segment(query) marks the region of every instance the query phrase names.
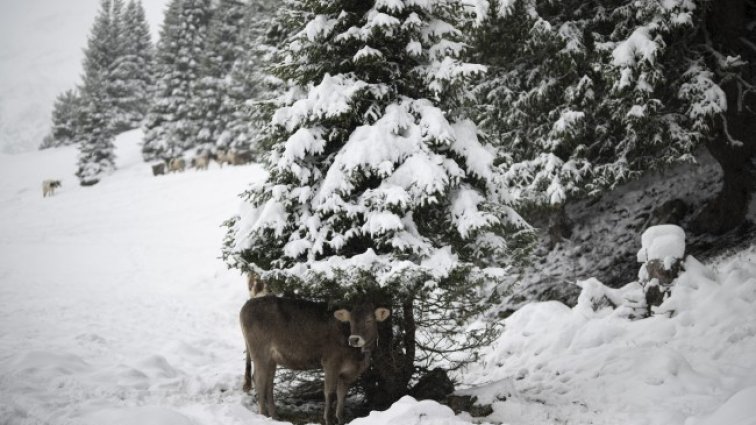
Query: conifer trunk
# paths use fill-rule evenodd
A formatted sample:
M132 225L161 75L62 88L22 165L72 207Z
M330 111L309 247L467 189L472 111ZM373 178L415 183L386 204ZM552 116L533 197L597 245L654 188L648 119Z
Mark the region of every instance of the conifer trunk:
M707 143L708 150L719 163L723 171L723 186L718 196L711 201L694 221L694 229L701 232L721 234L733 229L744 221L753 188L752 158L756 150L756 93L745 94L747 83L753 84L751 68L756 54L747 44L745 23L746 11L746 4L744 0L722 0L719 2L710 4L707 13L705 25L708 32L707 43L711 43L712 47L725 54L734 56L740 55L741 59L751 62L740 73L741 81L732 78L724 80L720 85L727 97L727 110L718 122L719 135Z
M379 330L379 342L370 370L363 375L362 382L365 390L367 401L367 407L371 410L385 410L395 401L407 394L410 380L414 371L415 347L415 327L414 308L411 298L402 302L402 314L400 318L395 317L385 326L381 326ZM397 323L402 331L401 335L393 335L393 329ZM401 321L400 325L395 321Z

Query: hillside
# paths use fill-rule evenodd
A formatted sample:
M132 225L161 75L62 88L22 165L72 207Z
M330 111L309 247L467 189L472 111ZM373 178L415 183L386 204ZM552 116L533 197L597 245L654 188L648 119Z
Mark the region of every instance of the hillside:
M223 231L219 226L238 206L238 195L248 183L264 175L256 165L152 177L149 166L141 161L138 130L117 138L118 171L94 187L82 188L74 176L76 149L66 148L0 157L3 184L0 193L0 348L0 424L127 423L202 423L251 424L255 416L241 405L240 379L243 366L243 348L236 315L247 294L243 280L217 259ZM41 182L44 178L61 178L63 186L54 197L42 199Z
M238 193L265 174L258 166L227 167L155 177L139 156L140 131L133 131L117 138L118 171L93 187L81 188L73 174L77 150L69 148L0 156L3 184L0 194L0 423L13 425L54 424L184 425L191 424L261 424L274 422L257 414L253 399L241 392L243 349L236 315L247 294L243 279L218 259L223 229L218 225L239 207ZM481 360L457 376L463 386L495 410L485 421L515 425L552 424L754 425L756 418L752 401L756 382L756 250L748 248L703 264L689 258L677 292L660 310L669 312L646 320L629 320L626 309L602 307L601 297L609 291L594 279L581 283L583 292L573 309L555 301L531 304L507 318L501 339L481 353ZM387 411L356 420L353 424L470 424L467 414L457 415L435 402L404 399ZM54 197L42 199L40 183L45 178L62 178L63 186ZM630 286L617 293L632 298L634 289ZM637 241L638 235L615 235ZM621 249L638 250L636 244Z
M620 287L636 277L638 266L635 255L640 245L640 234L651 225L671 223L690 229L691 223L703 207L721 191L721 169L709 154L702 150L695 164L685 164L660 172L651 173L639 180L631 182L601 196L572 202L566 208L571 234L550 248L547 223L533 221L539 233L539 242L530 263L513 271L502 285L506 298L500 309L504 315L514 311L525 302L536 300L559 300L571 305L576 304L580 289L573 283L593 277L612 287ZM745 222L739 227L723 235L696 234L690 231L686 236L687 252L704 262L711 262L752 246L756 241L756 200L752 200Z

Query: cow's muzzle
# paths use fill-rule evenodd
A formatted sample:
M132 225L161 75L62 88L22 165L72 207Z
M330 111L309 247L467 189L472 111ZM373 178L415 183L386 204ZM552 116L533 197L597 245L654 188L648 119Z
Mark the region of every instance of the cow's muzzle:
M348 342L349 346L357 348L361 348L365 346L365 339L358 335L352 335L348 338Z

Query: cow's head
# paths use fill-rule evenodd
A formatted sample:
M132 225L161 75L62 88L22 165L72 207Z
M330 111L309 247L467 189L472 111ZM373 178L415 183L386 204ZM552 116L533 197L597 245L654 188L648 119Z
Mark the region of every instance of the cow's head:
M361 304L352 308L351 310L341 309L334 312L336 319L342 322L350 324L350 335L348 339L349 346L357 348L362 348L363 351L367 351L376 343L378 336L377 322L381 322L387 319L390 315L390 311L386 308L380 307L376 308L371 304Z

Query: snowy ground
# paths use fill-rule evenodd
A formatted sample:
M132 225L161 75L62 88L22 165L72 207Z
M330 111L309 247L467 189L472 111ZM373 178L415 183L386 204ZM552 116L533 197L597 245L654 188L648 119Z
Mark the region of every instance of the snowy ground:
M692 257L686 259L684 273L678 278L672 296L659 307L654 317L641 320L629 320L631 300L642 299L641 287L634 283L620 289L609 289L594 279L581 282L582 292L575 307L570 308L556 301L528 304L505 320L506 331L494 345L485 350L483 361L473 366L465 378L483 403L493 403L494 413L487 420L520 425L540 424L756 425L756 256L756 246L718 263L705 266ZM608 306L605 297L621 306L615 309Z
M243 349L236 315L246 296L245 284L237 272L228 271L218 258L223 230L219 226L239 205L238 195L247 184L263 174L258 166L230 167L155 177L139 157L138 132L131 132L118 139L119 171L95 186L82 189L74 176L76 149L67 148L0 157L1 180L0 193L0 424L254 424L255 416L241 404L240 379L243 366ZM54 197L42 199L41 182L44 178L62 178L63 186Z
M236 317L246 295L243 279L217 259L223 231L218 225L239 207L238 193L264 174L258 166L228 167L155 177L139 158L138 131L118 138L119 170L94 187L81 188L73 175L76 149L67 148L0 157L0 424L165 425L267 424L273 422L254 413L249 398L241 393L242 343ZM705 266L691 259L674 295L661 309L675 314L634 321L627 318L627 309L593 308L603 293L633 295L633 291L610 292L594 280L583 284L584 293L574 309L553 301L528 305L507 319L504 335L461 377L484 402L493 402L495 413L484 421L517 425L555 424L756 425L756 270L756 248L752 248ZM406 397L389 410L353 422L357 425L464 424L471 419L433 402L416 402ZM41 180L60 177L64 185L53 198L42 199Z

